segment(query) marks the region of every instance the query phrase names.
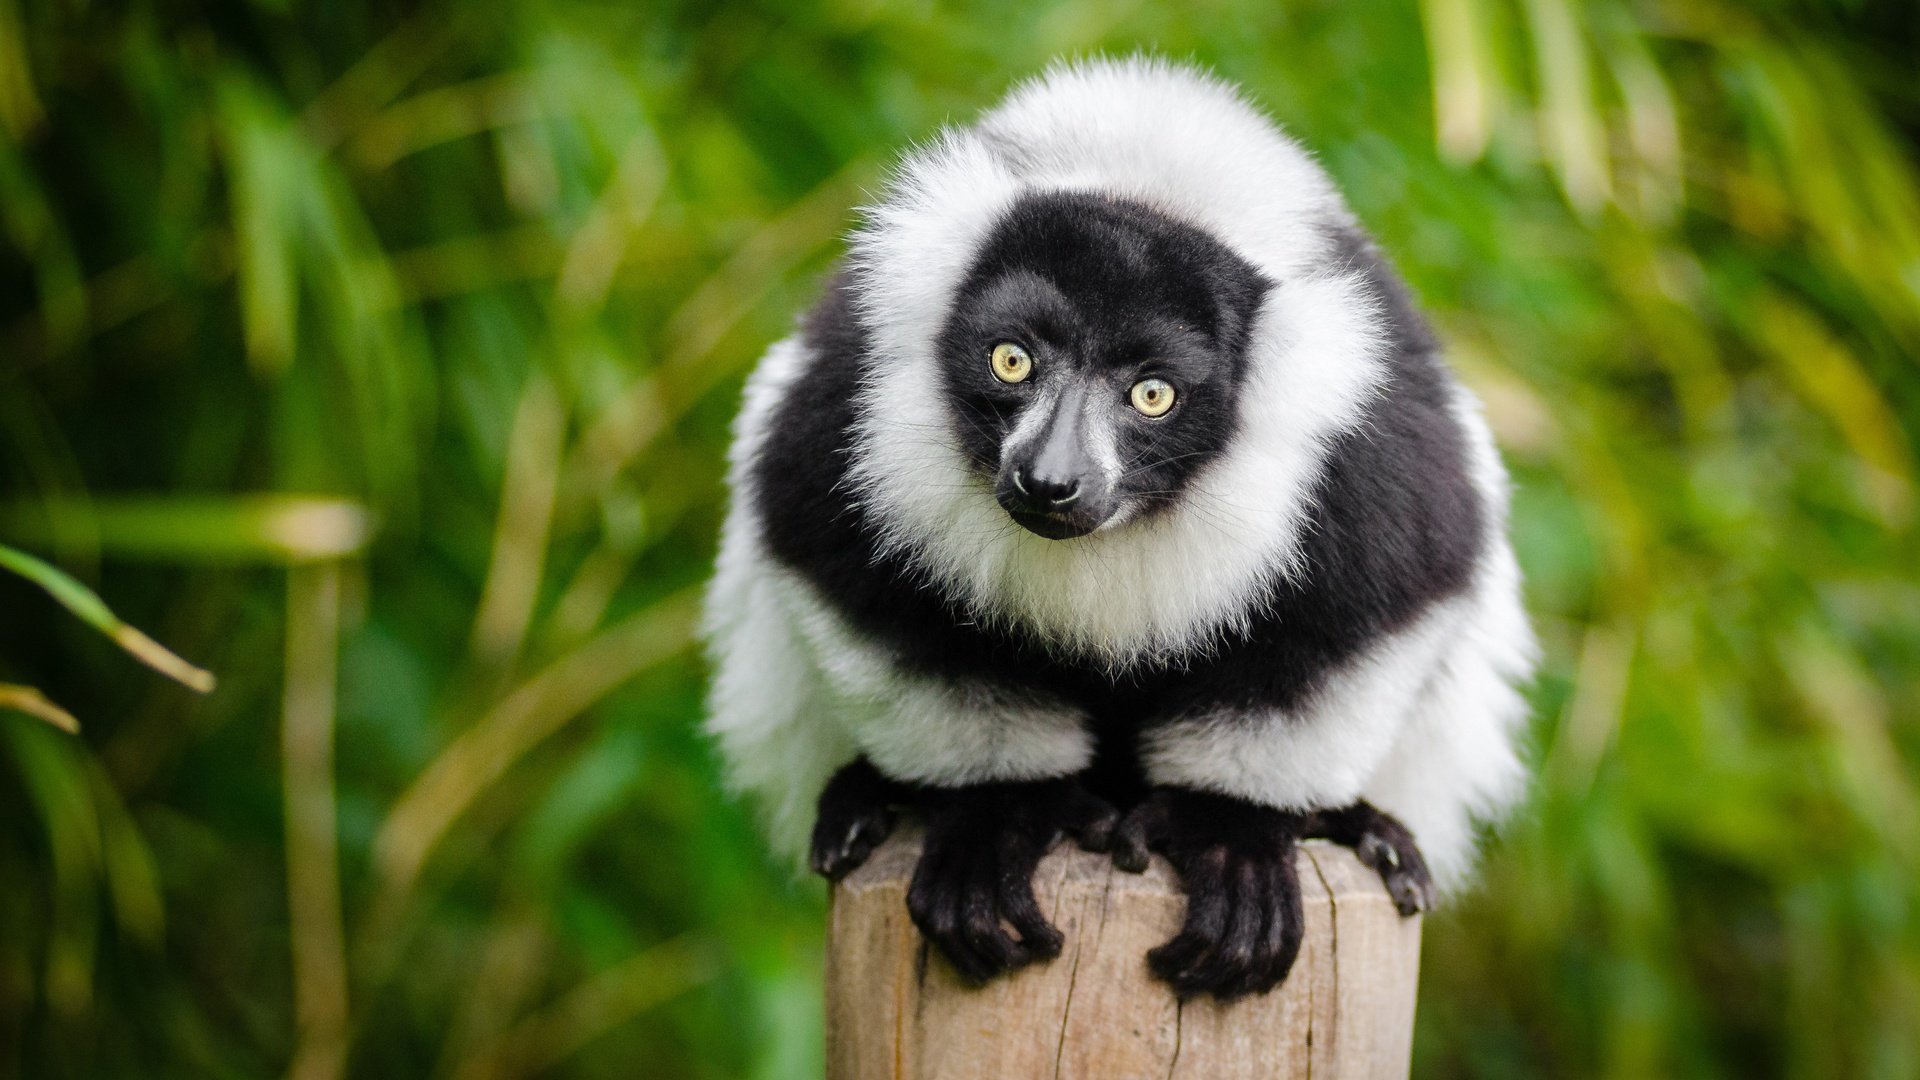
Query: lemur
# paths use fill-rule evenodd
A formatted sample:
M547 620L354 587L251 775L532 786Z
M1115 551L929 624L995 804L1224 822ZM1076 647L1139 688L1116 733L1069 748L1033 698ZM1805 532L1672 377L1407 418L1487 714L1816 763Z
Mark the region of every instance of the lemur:
M1031 876L1050 845L1066 836L1136 872L1157 852L1175 867L1188 900L1183 929L1147 960L1180 995L1264 993L1284 979L1302 940L1295 843L1317 837L1349 845L1380 874L1403 915L1426 909L1470 872L1477 823L1499 817L1524 785L1515 745L1536 651L1506 530L1509 483L1476 399L1456 381L1405 287L1315 162L1234 88L1193 68L1137 57L1056 66L977 119L909 152L851 237L848 254L795 334L772 347L748 380L730 454L731 499L704 624L715 671L709 716L733 784L760 797L773 845L835 879L862 863L905 811L925 821L925 844L907 895L913 921L963 975L977 981L1059 953L1063 940L1036 903Z

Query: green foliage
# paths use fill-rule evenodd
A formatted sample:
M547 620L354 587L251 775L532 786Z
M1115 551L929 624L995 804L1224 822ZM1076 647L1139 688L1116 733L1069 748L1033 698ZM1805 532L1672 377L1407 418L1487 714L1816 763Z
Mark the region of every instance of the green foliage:
M978 108L1054 55L1150 47L1217 66L1315 148L1435 315L1463 374L1482 392L1517 477L1515 534L1549 657L1536 691L1535 795L1492 849L1483 889L1429 923L1417 1056L1420 1076L1910 1076L1920 1071L1920 605L1914 498L1920 415L1920 101L1913 19L1901 4L1603 0L987 5L509 3L501 5L0 3L0 540L53 559L222 681L204 700L130 670L34 587L0 579L0 683L41 686L86 723L82 737L0 713L0 1077L321 1075L788 1077L818 1072L821 889L767 863L696 730L703 671L689 644L689 594L712 556L726 425L743 371L805 304L894 149Z
M66 573L40 559L0 544L0 567L38 585L54 600L85 623L106 636L139 661L193 689L204 693L213 690L215 681L210 674L187 663L132 626L115 616L99 596ZM70 716L65 724L55 717L56 726L73 727ZM0 696L0 704L6 704L5 696Z

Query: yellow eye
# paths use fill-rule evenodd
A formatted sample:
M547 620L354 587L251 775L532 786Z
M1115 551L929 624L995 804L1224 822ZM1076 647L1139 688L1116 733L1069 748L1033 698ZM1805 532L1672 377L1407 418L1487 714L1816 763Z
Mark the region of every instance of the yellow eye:
M1130 391L1130 402L1133 408L1143 415L1152 418L1163 416L1173 407L1176 395L1172 385L1162 379L1150 378L1134 384Z
M991 368L995 377L1004 383L1019 383L1028 378L1032 369L1032 359L1025 349L1016 344L1008 342L995 345L991 355Z

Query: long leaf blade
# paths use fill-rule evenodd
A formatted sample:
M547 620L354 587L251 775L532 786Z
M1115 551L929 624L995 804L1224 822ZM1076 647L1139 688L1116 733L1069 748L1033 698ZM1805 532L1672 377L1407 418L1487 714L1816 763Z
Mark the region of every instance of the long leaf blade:
M211 673L186 661L141 631L117 617L98 595L74 578L48 563L11 547L0 545L0 567L13 572L38 585L75 616L101 632L141 663L191 689L204 694L213 691L217 681Z

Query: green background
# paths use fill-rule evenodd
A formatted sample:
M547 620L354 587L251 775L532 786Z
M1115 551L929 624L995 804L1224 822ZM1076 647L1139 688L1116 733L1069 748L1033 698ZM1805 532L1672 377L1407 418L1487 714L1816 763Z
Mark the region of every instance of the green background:
M0 1076L799 1077L819 1071L822 889L768 862L696 729L704 669L687 640L688 598L712 557L726 427L744 371L806 304L897 148L978 110L1056 55L1149 48L1214 65L1316 151L1433 314L1464 377L1482 393L1517 480L1514 534L1547 654L1527 744L1538 782L1491 848L1481 888L1428 923L1416 1055L1418 1076L1920 1076L1920 550L1914 486L1920 423L1920 16L1905 2L1534 0L935 4L186 2L0 0L0 541L53 560L222 684L205 698L140 667L22 578L0 580L0 683L36 686L80 719L76 737L21 712L0 712Z

